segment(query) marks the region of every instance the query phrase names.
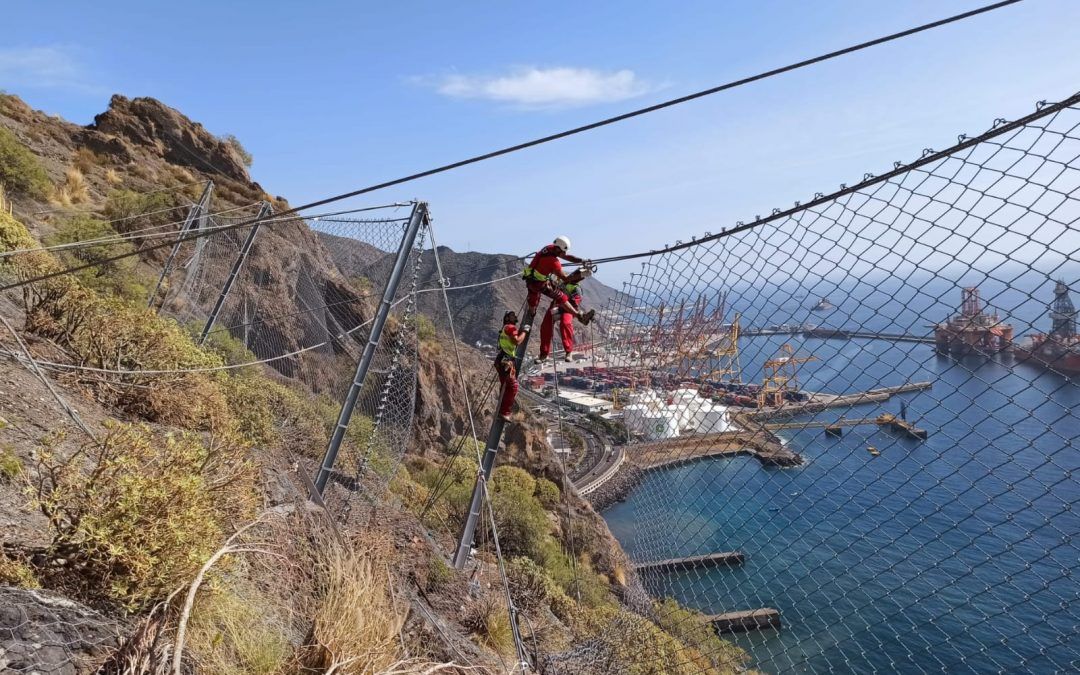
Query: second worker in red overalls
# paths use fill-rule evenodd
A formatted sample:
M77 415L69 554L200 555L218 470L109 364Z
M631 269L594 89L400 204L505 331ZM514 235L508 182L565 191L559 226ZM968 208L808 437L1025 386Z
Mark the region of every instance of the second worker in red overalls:
M568 363L572 360L571 356L575 346L574 337L573 315L562 308L553 300L543 318L540 335L541 339L540 352L537 362L544 362L552 352L554 333L555 316L558 316L560 335L565 354L564 360ZM582 296L580 290L580 285L585 276L584 272L578 270L567 276L566 280L561 289L566 296L569 304L580 311Z

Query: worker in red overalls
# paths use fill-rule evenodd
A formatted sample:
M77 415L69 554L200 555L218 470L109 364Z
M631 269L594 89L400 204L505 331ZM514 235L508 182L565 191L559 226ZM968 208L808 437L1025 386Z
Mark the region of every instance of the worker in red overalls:
M559 236L554 241L537 252L531 263L523 271L523 278L527 284L529 314L534 315L539 305L541 295L549 297L561 308L587 325L595 314L594 310L584 312L570 304L567 294L554 285L556 281L565 283L567 276L563 271L560 259L577 264L588 264L585 260L569 254L570 242L566 236Z
M564 360L570 363L574 345L574 335L573 316L558 306L553 300L543 319L541 326L541 339L540 354L537 360L538 364L545 361L552 351L554 327L554 315L558 315L559 319L560 333L565 355ZM566 280L561 289L567 297L570 305L580 310L582 298L579 286L586 276L585 272L579 269L567 276Z
M517 348L526 338L530 327L526 324L520 331L517 327L518 318L515 312L509 311L504 314L503 321L503 326L498 338L498 352L494 363L502 388L502 396L500 402L498 414L505 421L509 421L511 410L519 389L515 365L516 352Z

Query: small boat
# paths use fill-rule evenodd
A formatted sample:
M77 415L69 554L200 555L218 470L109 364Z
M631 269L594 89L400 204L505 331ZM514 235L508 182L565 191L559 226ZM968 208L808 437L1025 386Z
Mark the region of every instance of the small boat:
M880 451L874 446L872 445L868 445L867 450L872 456L876 457L880 455Z
M827 311L835 309L835 306L830 302L828 298L822 297L816 305L812 307L812 311L819 311L817 312Z

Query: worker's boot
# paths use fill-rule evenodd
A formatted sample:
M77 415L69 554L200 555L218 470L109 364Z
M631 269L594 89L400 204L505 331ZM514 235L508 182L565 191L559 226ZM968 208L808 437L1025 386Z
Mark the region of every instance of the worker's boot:
M593 319L595 315L595 309L590 309L589 311L583 314L578 317L579 321L584 325L588 325Z
M572 354L573 353L567 352L564 357L564 361L568 363L572 362Z

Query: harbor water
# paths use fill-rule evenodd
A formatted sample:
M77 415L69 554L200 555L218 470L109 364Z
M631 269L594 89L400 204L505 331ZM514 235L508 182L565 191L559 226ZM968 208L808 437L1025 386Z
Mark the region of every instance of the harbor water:
M1080 554L1080 485L1080 384L1005 356L952 358L935 354L932 345L871 340L836 341L771 335L742 340L744 379L760 381L762 363L788 341L802 354L818 357L800 368L800 388L839 394L916 381L932 381L931 390L903 395L885 403L821 412L813 420L898 413L903 399L909 421L931 433L927 441L908 440L875 426L850 427L841 438L826 437L820 428L778 432L806 461L800 468L770 469L747 457L705 460L651 473L624 501L603 513L611 529L634 560L649 560L730 550L743 551L747 561L740 567L644 575L653 596L669 595L708 614L772 606L782 613L783 629L727 636L750 652L753 667L770 672L1076 672L1080 667L1080 580L1076 576ZM766 313L746 302L743 323L813 322L819 325L928 334L927 318L944 319L960 295L943 282L903 299L903 288L874 287L812 290L808 301L795 293ZM1023 290L1001 289L984 295L1006 308L1020 335L1045 322L1044 283ZM838 307L830 316L813 313L808 308L826 293Z

